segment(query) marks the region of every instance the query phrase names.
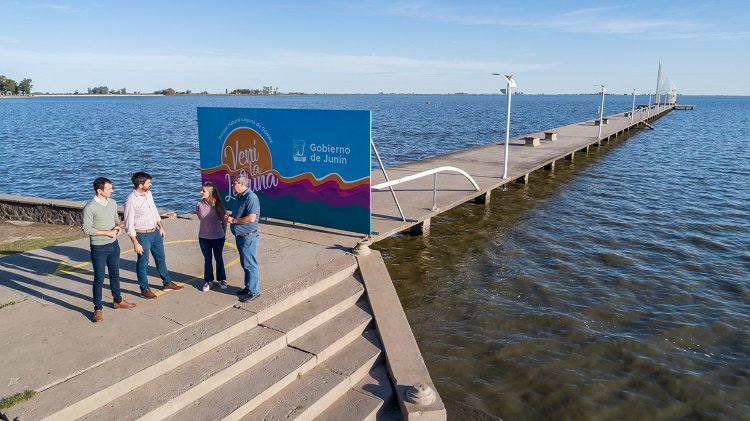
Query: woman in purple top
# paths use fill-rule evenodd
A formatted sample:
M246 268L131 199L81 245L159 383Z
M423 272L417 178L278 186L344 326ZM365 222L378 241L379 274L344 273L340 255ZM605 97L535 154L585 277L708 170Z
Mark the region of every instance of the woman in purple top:
M204 284L202 288L204 292L209 291L214 280L212 257L216 262L216 278L221 289L227 289L225 269L222 255L225 239L227 224L225 220L226 210L218 193L216 186L211 182L203 182L201 192L201 199L196 205L196 213L200 221L199 236L199 243L204 259Z

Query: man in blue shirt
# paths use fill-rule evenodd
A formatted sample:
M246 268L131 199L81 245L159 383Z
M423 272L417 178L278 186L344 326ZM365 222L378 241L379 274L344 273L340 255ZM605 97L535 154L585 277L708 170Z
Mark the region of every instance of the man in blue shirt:
M259 241L258 224L260 213L260 204L257 196L248 186L248 178L242 174L234 177L233 188L237 195L237 199L233 207L232 216L227 216L226 218L235 237L241 265L244 271L244 282L245 288L236 293L243 297L239 300L243 302L254 300L260 296L258 263L257 258L257 249Z

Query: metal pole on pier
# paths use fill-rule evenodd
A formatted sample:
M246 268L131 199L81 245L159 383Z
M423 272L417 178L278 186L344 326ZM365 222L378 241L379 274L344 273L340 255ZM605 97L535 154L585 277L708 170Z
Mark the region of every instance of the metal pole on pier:
M606 90L605 85L594 85L597 86L601 86L601 100L599 120L599 125L597 138L600 139L601 137L603 121L604 98L604 97Z
M510 122L511 106L512 88L515 88L517 86L511 75L501 75L506 79L507 85L506 84L507 106L506 127L506 131L504 147L503 170L503 174L502 178L504 179L508 178L507 174L508 166L509 142L509 132ZM500 75L502 74L496 73L492 73L492 75Z
M647 118L650 118L651 100L651 91L649 91L648 100Z
M631 119L630 123L632 126L634 118L635 102L636 89L633 89L633 98L631 112Z

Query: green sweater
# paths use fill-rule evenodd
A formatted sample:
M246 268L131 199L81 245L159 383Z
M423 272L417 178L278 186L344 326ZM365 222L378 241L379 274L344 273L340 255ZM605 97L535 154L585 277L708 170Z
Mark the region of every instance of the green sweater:
M82 225L82 229L85 234L89 235L91 245L102 245L109 244L117 240L105 235L96 235L97 230L102 231L107 231L112 229L117 225L119 225L120 221L115 200L110 198L106 207L97 202L95 199L91 199L85 206L83 210Z

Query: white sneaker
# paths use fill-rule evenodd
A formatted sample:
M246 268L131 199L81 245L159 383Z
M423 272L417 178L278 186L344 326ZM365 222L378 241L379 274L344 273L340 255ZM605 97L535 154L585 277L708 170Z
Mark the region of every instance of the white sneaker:
M210 289L210 283L207 282L203 284L202 291L204 292L208 292Z
M219 285L222 290L227 289L227 284L225 280L220 280L219 283Z

